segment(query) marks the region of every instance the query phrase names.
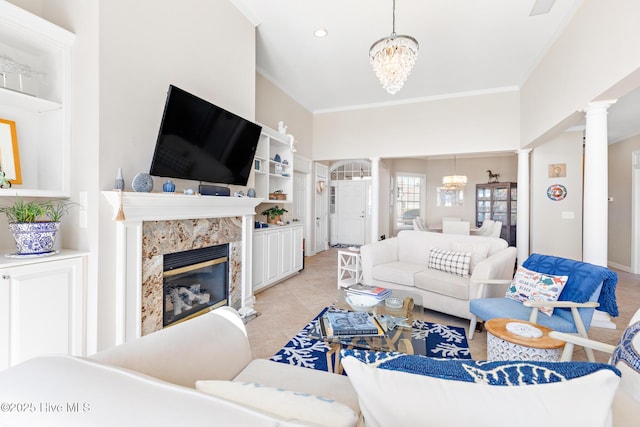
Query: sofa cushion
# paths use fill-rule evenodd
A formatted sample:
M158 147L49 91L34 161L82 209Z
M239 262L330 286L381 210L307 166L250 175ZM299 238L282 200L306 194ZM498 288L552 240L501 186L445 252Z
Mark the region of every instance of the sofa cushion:
M355 390L346 376L326 372L272 361L264 359L254 359L233 380L244 382L254 382L268 386L327 397L347 405L357 413L360 412L357 396Z
M437 248L443 250L450 250L451 246L450 239L441 233L407 230L403 230L398 233L398 249L397 260L405 263L426 265L428 259L430 248Z
M581 377L561 382L515 386L496 386L482 382L467 382L379 368L379 362L364 363L352 354L342 358L343 365L358 394L363 415L367 426L393 426L416 425L416 420L430 425L455 426L562 426L573 425L606 426L611 424L611 403L620 379L616 373L609 369L602 369ZM460 366L461 361L449 359L443 365ZM477 362L481 367L484 362Z
M462 277L436 270L430 269L416 273L414 279L414 284L416 288L464 300L469 300L469 278Z
M568 280L568 276L558 276L540 273L529 270L522 266L518 266L516 273L504 297L520 302L529 301L541 301L552 302L557 301L559 296ZM539 311L549 316L553 315L554 307L540 307Z
M373 267L373 278L377 281L391 282L407 286L414 286L414 275L418 272L425 270L426 266L424 263L414 264L403 262L391 262L389 263L381 264Z
M471 253L469 252L444 251L436 248L431 248L429 255L428 268L437 270L457 275L457 276L466 277L469 275L469 269L471 258Z
M50 427L98 427L150 425L202 426L206 425L229 426L253 426L306 425L310 424L286 419L235 403L199 392L193 389L169 383L121 368L106 365L90 360L67 356L46 356L32 359L0 372L0 402L7 402L60 405L60 411L43 410L37 405L32 412L0 412L0 424L15 427L45 426Z
M343 427L355 426L358 420L358 416L352 409L347 406L328 398L311 394L291 391L286 389L270 387L255 383L248 382L222 381L212 380L214 381L196 381L196 389L205 393L225 399L288 419L293 419L330 427Z
M451 249L458 252L470 252L471 256L470 268L469 269L470 273L473 273L476 265L480 262L488 257L490 248L490 244L487 242L480 242L476 243L468 242L452 242Z

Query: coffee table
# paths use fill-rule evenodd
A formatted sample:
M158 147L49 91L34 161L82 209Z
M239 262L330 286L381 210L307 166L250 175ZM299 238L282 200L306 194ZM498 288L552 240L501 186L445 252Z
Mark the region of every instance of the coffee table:
M392 290L392 296L404 300L403 308L398 310L391 310L386 307L384 300L368 311L373 314L389 316L398 319L404 319L404 321L387 330L383 336L348 337L324 339L331 347L327 355L327 363L329 371L342 374L342 367L339 361L339 353L344 348L355 348L378 351L391 351L412 354L426 354L426 339L421 346L415 345L412 336L414 329L411 325L423 312L422 297L414 292L403 290ZM338 289L334 303L330 309L345 310L353 311L345 299L348 288ZM336 360L335 366L332 360Z

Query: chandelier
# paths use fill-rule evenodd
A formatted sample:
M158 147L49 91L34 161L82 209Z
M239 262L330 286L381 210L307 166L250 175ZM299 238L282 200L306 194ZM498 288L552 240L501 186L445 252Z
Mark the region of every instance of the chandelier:
M467 183L467 176L461 175L456 175L456 158L454 155L454 175L444 176L442 180L443 185L447 187L453 188L464 187Z
M370 62L377 77L385 90L390 94L394 94L402 88L416 61L418 53L419 45L416 39L410 36L402 35L396 35L395 28L395 0L393 0L393 23L391 35L375 42L371 47L369 51Z

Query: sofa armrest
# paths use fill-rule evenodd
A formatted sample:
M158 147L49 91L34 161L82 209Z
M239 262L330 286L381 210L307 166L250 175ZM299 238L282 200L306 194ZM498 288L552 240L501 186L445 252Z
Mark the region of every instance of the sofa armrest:
M89 358L142 373L168 382L194 388L196 380L212 379L231 380L251 361L251 350L242 319L234 309L229 307L221 307L206 314L144 336L138 339L98 353Z
M395 237L363 245L360 250L363 274L363 280L364 284L371 285L373 284L373 279L372 270L375 265L398 261L398 238Z
M479 262L475 267L470 278L470 289L469 295L477 298L497 296L503 296L509 283L512 279L514 274L517 251L515 247L507 247L497 251L485 259ZM503 282L498 282L501 286L492 286L490 290L481 289L480 283L489 284L496 280L502 280Z

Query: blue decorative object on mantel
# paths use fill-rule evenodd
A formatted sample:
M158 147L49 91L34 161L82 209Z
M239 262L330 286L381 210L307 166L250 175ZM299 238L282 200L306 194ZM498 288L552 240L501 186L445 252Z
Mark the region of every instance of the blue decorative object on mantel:
M165 192L170 193L175 192L175 185L170 178L163 184L163 192Z
M249 188L247 192L247 196L251 198L255 198L256 196L256 192L254 188Z

